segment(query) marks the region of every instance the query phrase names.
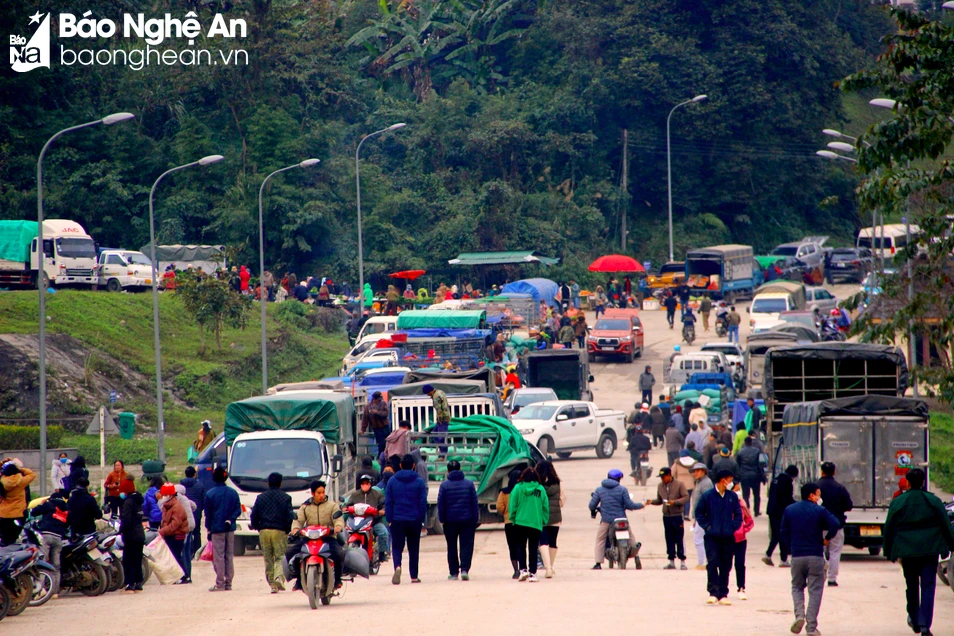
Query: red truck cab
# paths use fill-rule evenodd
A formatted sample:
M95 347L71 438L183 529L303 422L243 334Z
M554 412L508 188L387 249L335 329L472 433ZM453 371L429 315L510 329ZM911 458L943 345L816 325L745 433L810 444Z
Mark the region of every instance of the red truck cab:
M600 317L590 331L587 340L587 348L590 359L595 361L598 356L620 356L625 358L628 363L632 363L634 358L642 354L644 343L644 330L638 315L639 309L607 309L604 315Z

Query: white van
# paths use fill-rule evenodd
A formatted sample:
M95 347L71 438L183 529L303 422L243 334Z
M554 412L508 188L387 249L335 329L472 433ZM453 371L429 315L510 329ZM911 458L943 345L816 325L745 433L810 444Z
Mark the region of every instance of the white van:
M364 337L374 334L382 334L386 332L392 332L397 330L397 316L375 316L368 319L362 327L355 340L356 343L360 342Z
M754 333L771 329L783 322L780 318L780 313L784 311L791 311L796 309L796 302L791 294L779 292L769 292L756 295L753 299L751 305L747 310L750 315L750 330Z
M897 252L904 249L908 244L907 236L909 227L912 242L915 240L920 231L917 225L906 226L902 224L890 224L881 226L862 228L859 232L856 242L856 247L871 249L873 253L877 254L879 249L881 258L891 260Z
M679 386L687 383L692 375L698 373L712 373L731 372L730 368L723 353L714 351L700 352L702 351L677 355L673 358L672 363L668 370L668 374L664 374L664 381L668 384L673 385L677 390Z

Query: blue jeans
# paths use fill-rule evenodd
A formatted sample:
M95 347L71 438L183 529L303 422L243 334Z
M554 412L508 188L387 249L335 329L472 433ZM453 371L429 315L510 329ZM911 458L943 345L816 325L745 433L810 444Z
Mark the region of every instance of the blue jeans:
M576 309L580 309L580 297L572 297L572 303L574 308Z
M385 554L390 552L390 535L386 523L382 520L374 523L372 527L375 538L376 546L379 554Z
M734 342L739 343L739 325L730 325L728 328L728 342Z

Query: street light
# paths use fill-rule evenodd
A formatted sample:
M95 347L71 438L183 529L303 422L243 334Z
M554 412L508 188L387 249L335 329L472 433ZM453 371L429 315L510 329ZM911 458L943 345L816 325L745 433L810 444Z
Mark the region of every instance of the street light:
M265 185L271 177L288 170L313 166L319 163L319 159L313 158L275 171L266 176L261 185L258 198L259 206L259 228L260 250L260 294L261 316L262 366L262 395L267 394L268 383L267 360L266 317L266 295L263 281L265 269L264 258L263 200L263 193Z
M164 415L162 391L161 358L159 323L158 284L157 268L158 264L157 249L154 226L154 192L161 181L169 174L195 166L204 166L219 162L225 158L221 155L209 155L199 160L170 169L160 175L150 190L149 201L150 243L151 248L153 309L154 329L154 341L156 376L158 421L157 426L157 438L159 459L165 462L164 427Z
M133 119L136 115L126 112L118 112L93 121L61 130L48 139L42 148L37 161L37 216L38 220L37 247L38 264L37 285L39 292L39 414L40 436L40 476L39 491L41 496L46 494L46 451L47 435L46 412L46 386L45 337L46 315L45 299L48 284L45 269L45 252L43 246L43 225L44 221L42 163L47 150L54 140L66 133L101 124L110 125Z
M814 154L828 159L832 159L848 161L856 164L858 160L838 154L829 150L819 150Z
M894 109L897 105L897 101L893 99L887 98L875 98L868 101L871 106L889 109Z
M675 110L684 105L700 102L707 99L707 95L702 94L678 104L672 108L667 117L666 131L667 137L667 179L668 201L669 250L669 260L674 261L673 228L672 197L671 166L670 120Z
M822 133L828 136L839 138L849 139L854 141L858 138L839 132L841 131L826 128L822 130Z
M851 153L855 152L855 148L853 145L843 142L828 142L827 147L832 149Z
M359 294L363 294L364 285L363 270L363 251L362 228L361 203L360 192L360 180L359 157L360 150L364 142L371 138L387 132L398 130L406 126L406 123L396 123L384 129L379 130L364 137L358 144L355 154L356 176L357 206L358 244L359 276Z

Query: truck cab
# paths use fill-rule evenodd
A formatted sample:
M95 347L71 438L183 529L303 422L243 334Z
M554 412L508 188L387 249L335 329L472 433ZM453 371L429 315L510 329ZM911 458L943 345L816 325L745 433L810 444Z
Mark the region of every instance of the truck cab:
M632 363L635 357L641 355L644 347L644 328L638 316L639 309L608 309L603 317L597 320L587 337L587 348L590 358L595 361L598 356L620 356L628 363Z
M152 285L152 263L143 253L136 251L107 249L100 253L96 269L97 285L111 292L118 292L126 289L143 290Z
M38 239L34 237L30 247L31 269L35 271L38 283L42 278L55 285L84 285L91 286L96 284L97 251L95 243L80 224L66 220L45 220L43 227L43 255L41 267L38 249Z
M364 337L373 334L384 334L397 330L397 316L375 316L368 319L362 327L356 338L356 342L360 342Z

